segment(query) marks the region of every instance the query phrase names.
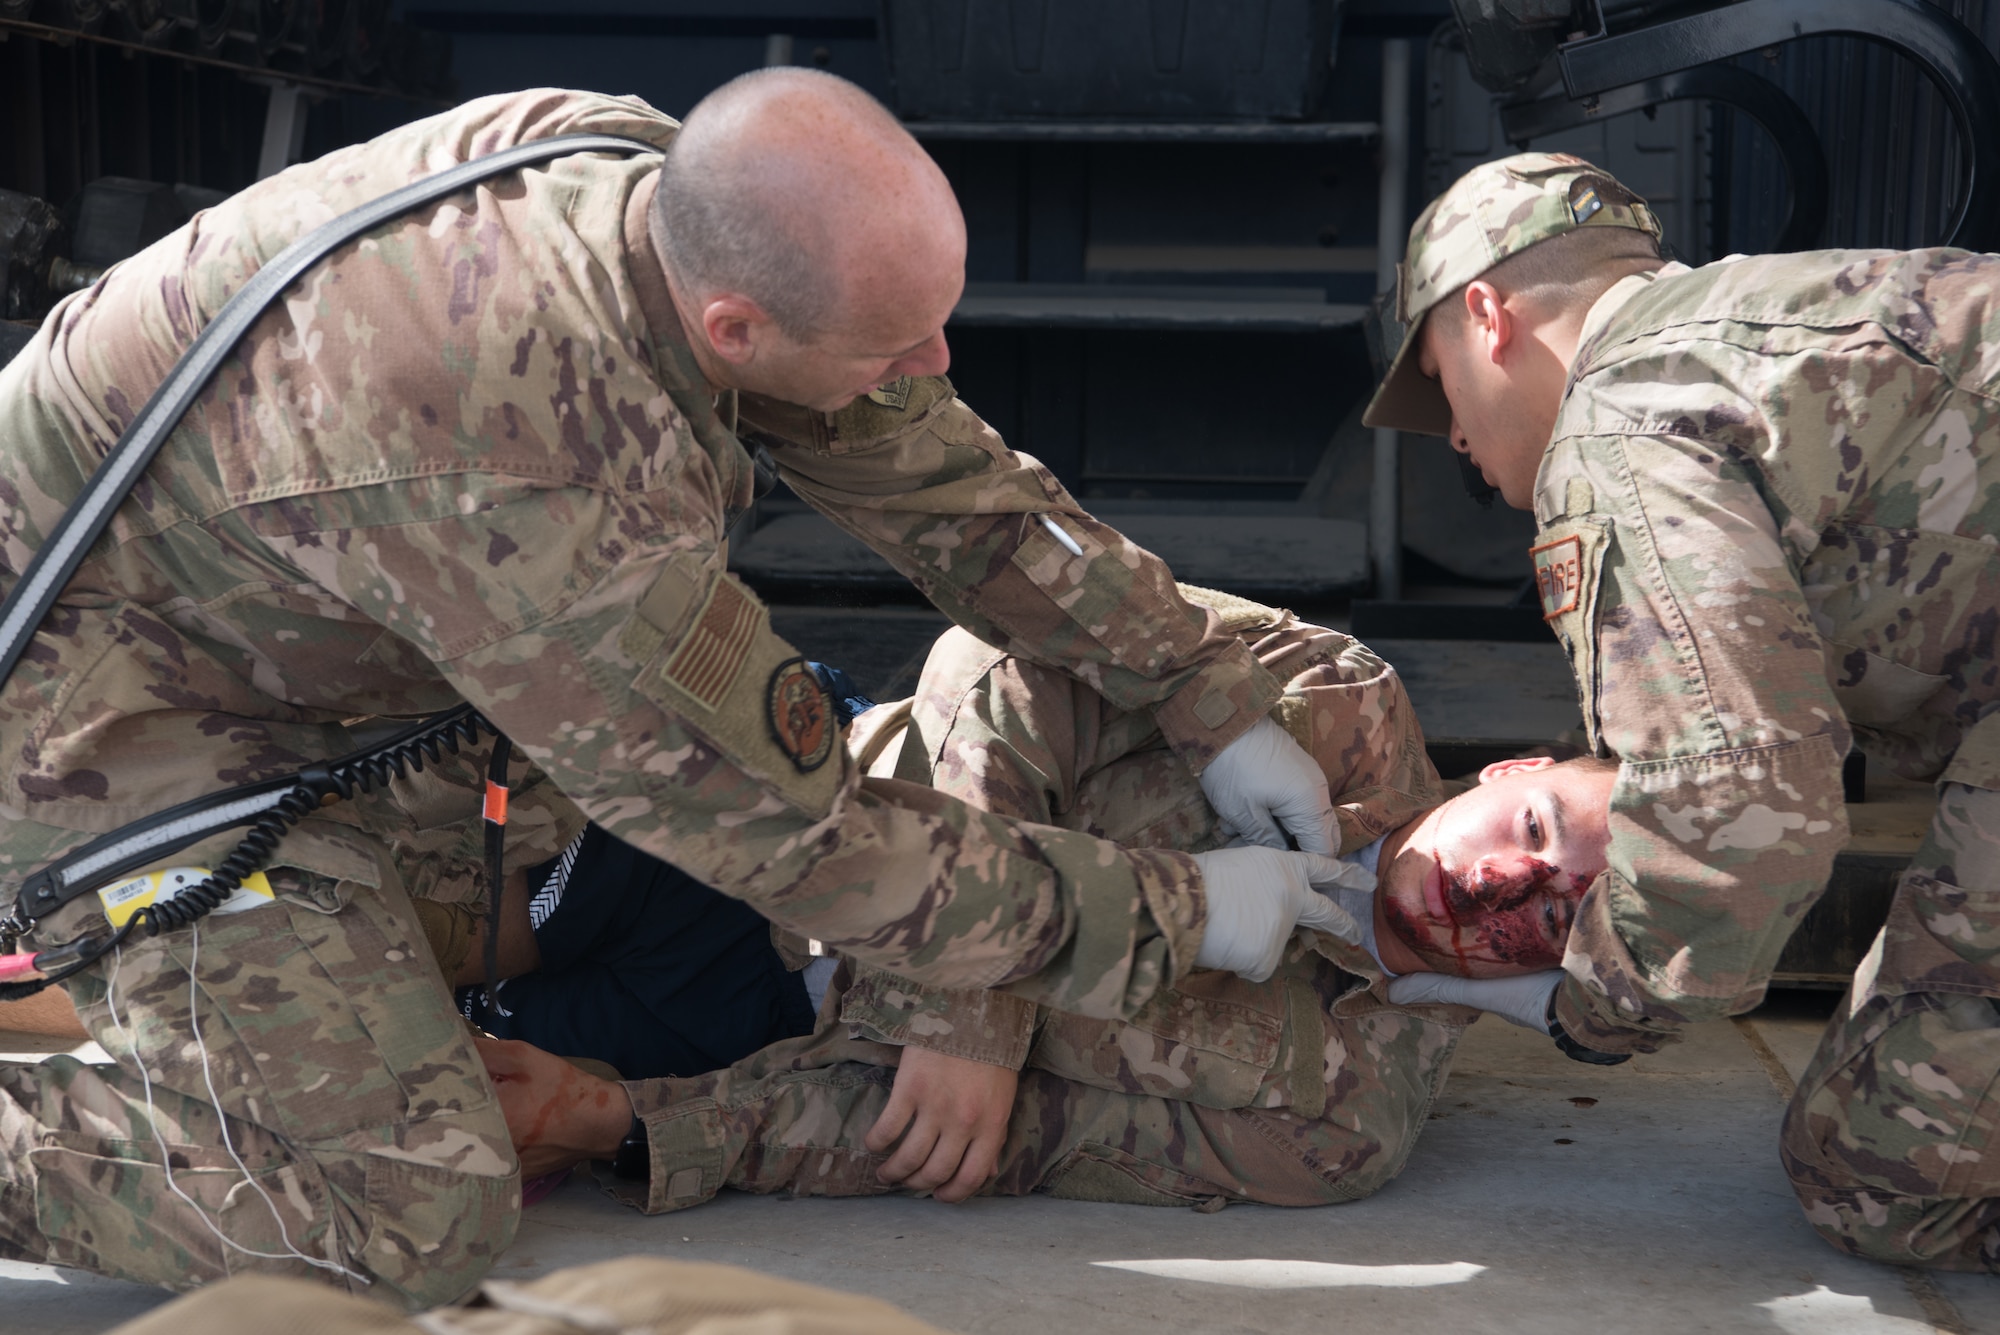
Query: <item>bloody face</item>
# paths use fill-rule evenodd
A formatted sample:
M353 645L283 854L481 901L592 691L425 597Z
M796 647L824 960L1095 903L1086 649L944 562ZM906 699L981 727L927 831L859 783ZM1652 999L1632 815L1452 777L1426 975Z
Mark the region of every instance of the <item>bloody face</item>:
M1541 759L1502 762L1482 773L1481 784L1397 831L1383 845L1377 923L1428 970L1466 977L1497 977L1561 967L1571 922L1584 895L1604 867L1608 833L1607 811L1615 771L1557 765Z

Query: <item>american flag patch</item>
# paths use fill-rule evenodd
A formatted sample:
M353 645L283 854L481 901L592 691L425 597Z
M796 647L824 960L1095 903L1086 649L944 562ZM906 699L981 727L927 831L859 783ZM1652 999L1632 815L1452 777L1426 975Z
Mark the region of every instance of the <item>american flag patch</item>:
M711 712L718 708L740 669L757 632L765 609L733 579L718 577L693 627L664 668L664 677Z

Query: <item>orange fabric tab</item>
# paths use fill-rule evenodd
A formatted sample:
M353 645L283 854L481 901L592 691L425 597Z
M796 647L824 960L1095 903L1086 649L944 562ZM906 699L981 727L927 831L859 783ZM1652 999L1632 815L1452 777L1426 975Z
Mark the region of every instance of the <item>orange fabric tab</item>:
M504 826L507 822L507 816L509 789L489 780L486 785L483 812L485 820L491 823Z

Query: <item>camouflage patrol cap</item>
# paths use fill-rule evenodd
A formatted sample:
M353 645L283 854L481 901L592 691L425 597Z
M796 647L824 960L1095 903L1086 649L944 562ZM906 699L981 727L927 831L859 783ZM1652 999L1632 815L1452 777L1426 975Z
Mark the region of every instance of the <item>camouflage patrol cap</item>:
M1416 347L1425 314L1444 297L1511 256L1538 243L1586 226L1625 227L1660 238L1660 224L1643 200L1606 173L1568 153L1526 153L1484 164L1465 174L1426 208L1411 228L1406 256L1398 267L1397 318L1405 331L1388 372L1364 414L1364 424L1438 435L1448 434L1452 414L1439 385L1420 372Z

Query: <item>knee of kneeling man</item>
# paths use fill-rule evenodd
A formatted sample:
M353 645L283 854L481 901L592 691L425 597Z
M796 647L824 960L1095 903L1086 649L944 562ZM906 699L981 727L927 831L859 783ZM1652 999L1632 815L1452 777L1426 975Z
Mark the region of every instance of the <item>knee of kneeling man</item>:
M371 1295L415 1311L450 1303L472 1291L514 1239L520 1216L519 1175L475 1173L376 1155L368 1162L368 1236L355 1260L371 1279Z
M1885 1264L1963 1269L1991 1269L2000 1258L2000 1223L1995 1220L1991 1202L1905 1197L1860 1188L1843 1190L1819 1188L1794 1179L1794 1187L1807 1222L1835 1249L1860 1258Z

